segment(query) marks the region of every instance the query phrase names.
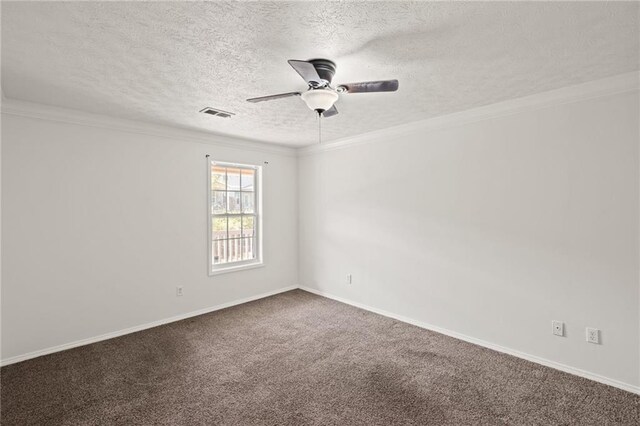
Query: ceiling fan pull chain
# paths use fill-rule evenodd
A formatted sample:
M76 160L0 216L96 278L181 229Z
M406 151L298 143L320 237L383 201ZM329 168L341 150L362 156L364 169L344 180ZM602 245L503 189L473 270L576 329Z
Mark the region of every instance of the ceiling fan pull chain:
M321 144L321 127L322 115L319 111L318 113L318 117L319 129L319 144Z

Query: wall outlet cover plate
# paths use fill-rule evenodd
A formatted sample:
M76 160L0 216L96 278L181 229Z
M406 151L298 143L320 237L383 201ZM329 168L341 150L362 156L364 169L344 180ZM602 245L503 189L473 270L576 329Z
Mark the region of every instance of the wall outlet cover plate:
M587 342L596 344L600 344L600 331L599 329L587 327L586 330L586 338Z
M560 336L564 336L564 323L561 321L552 320L552 331L554 335Z

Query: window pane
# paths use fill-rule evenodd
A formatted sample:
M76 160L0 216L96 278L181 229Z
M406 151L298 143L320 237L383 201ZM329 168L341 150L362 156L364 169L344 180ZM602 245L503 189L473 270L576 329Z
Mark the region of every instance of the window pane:
M246 260L253 259L256 257L255 243L255 238L243 238L242 241L242 260Z
M229 238L240 238L241 236L241 217L239 216L235 216L233 217L229 217L228 221L229 225Z
M227 262L226 253L226 248L227 240L214 240L212 244L213 244L213 264L219 264Z
M214 190L226 190L226 183L225 174L226 168L218 166L212 166L211 187Z
M260 168L256 168L249 166L221 163L215 164L212 160L211 169L211 205L210 205L212 233L211 238L211 265L214 269L223 269L232 266L234 262L249 263L257 258L258 234L256 227L260 212L257 204L259 187L257 181Z
M255 235L254 224L255 221L253 216L243 216L242 219L242 236L245 237L252 237Z
M239 192L228 192L227 195L227 212L230 213L240 213L241 211L241 193Z
M227 237L227 217L216 217L212 219L212 234L213 232L212 238L213 240L226 239Z
M226 193L222 191L213 191L212 196L212 212L215 214L224 214L226 211Z
M242 253L241 248L242 242L240 238L237 238L228 240L228 262L234 262L242 260Z
M254 191L255 174L255 170L251 169L242 169L241 174L241 191Z
M236 168L227 168L227 190L232 191L240 191L240 169Z
M242 196L242 212L245 213L254 213L255 211L254 200L254 194L253 192L245 193L243 191Z

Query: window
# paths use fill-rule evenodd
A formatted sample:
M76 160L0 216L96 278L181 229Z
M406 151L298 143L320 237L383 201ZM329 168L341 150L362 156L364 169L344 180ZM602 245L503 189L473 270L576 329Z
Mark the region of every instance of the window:
M261 168L257 166L225 163L210 161L210 226L209 261L211 274L241 269L262 264L260 233L261 216L260 187Z

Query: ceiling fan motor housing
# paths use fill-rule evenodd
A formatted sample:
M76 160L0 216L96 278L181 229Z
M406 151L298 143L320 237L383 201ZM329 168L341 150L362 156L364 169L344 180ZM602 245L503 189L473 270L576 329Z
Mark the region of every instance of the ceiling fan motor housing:
M334 62L327 59L312 59L307 62L312 64L316 70L320 78L325 81L329 84L331 83L336 70L336 65ZM319 82L318 81L319 85L323 85L323 82Z

